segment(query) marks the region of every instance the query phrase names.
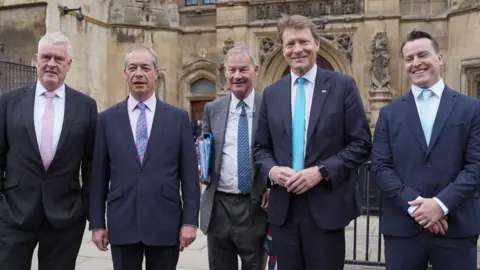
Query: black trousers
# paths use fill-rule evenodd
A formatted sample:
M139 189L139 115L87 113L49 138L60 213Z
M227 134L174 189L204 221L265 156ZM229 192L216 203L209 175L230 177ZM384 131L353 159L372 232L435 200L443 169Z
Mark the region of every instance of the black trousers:
M319 228L312 216L307 196L295 196L291 197L288 216L286 222L281 226L271 225L273 249L277 257L278 270L342 270L344 267L345 253L345 233L344 229L332 230L326 230Z
M147 246L142 243L136 243L138 244L120 245L112 245L111 248L114 270L142 270L143 258L146 257L146 270L176 270L176 266L178 262L179 254L179 247L177 246L166 247L162 246Z
M430 262L434 270L453 270L457 269L466 270L477 270L477 244L478 236L465 238L450 238L432 234L427 230L415 236L407 238L384 235L385 245L386 270L426 270L429 262Z
M256 225L251 223L251 204L250 195L226 194L218 191L215 195L210 225L207 236L209 263L209 270L238 270L238 257L241 257L241 270L265 270L267 258L264 248L265 234L259 235L253 234L252 226Z
M44 219L41 226L36 230L27 230L10 225L0 218L0 269L5 270L30 270L33 252L38 243L38 270L74 270L78 254L81 244L86 224L86 219L82 218L77 221L69 227L58 229L53 227L44 215Z

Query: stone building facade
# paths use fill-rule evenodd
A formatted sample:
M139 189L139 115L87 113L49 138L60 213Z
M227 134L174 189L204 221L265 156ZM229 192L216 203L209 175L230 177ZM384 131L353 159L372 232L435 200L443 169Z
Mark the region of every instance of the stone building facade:
M49 0L45 1L27 0L0 0L0 40L4 45L5 54L29 60L35 52L38 40L45 32L61 31L71 39L73 64L66 83L96 98L100 111L125 98L128 92L123 76L124 54L131 45L139 43L150 45L158 53L161 72L157 94L160 99L189 111L192 119L201 119L205 102L227 93L221 62L227 50L236 44L246 44L254 48L260 63L260 73L255 85L260 90L284 75L288 70L276 38L275 19L282 13L300 14L313 18L322 36L317 62L321 67L345 73L355 77L373 129L380 108L409 90L409 83L405 78L399 53L402 39L412 29L426 30L438 39L446 64L442 71L447 84L458 91L477 97L480 91L480 0L220 0ZM78 20L77 11L63 12L64 7L71 8L81 7L83 18Z

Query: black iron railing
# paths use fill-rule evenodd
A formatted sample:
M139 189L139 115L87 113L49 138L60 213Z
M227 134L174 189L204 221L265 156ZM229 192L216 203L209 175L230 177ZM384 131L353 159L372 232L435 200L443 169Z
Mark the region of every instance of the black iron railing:
M24 86L36 82L36 70L35 66L31 65L2 60L0 60L0 93L7 90Z

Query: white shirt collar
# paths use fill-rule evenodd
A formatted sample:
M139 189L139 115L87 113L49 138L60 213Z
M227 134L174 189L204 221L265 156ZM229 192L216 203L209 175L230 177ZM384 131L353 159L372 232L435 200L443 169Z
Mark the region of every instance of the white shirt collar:
M143 102L146 106L146 108L153 112L155 108L156 104L156 98L155 94L152 94L152 95L149 99L144 102ZM139 102L130 94L129 93L129 97L127 101L127 105L129 112L133 111L135 109Z
M249 95L243 100L246 104L248 108L253 109L254 107L254 101L255 93L255 89L253 89ZM232 111L236 110L237 106L240 101L232 92L231 96L230 109Z
M40 81L37 80L35 94L36 98L38 96L44 95L43 94L48 91L40 82ZM65 100L65 84L62 84L59 88L53 91L56 95L59 98L63 100L64 98Z
M317 65L315 64L303 77L309 82L313 84L315 83L315 81L317 73ZM292 80L291 81L291 86L293 87L296 82L296 80L301 76L299 76L292 71L290 71Z
M445 84L442 78L440 78L440 80L428 89L429 89L439 98L441 98L443 91L445 87ZM419 96L424 89L419 87L415 85L411 85L411 89L412 93L413 94L415 99L418 99Z

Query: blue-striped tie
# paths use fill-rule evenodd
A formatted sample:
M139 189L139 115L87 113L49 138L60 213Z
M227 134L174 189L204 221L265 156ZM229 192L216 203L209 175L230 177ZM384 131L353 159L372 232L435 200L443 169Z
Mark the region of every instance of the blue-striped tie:
M430 89L426 89L421 92L420 107L420 112L421 122L425 137L427 146L429 145L432 131L434 123L434 116L430 97L433 93Z
M251 189L252 183L251 171L250 150L249 140L248 123L248 118L245 107L247 105L241 100L237 106L241 106L241 113L239 119L238 125L237 142L237 159L238 181L238 186L239 190L243 193L249 193Z
M304 169L304 151L305 129L305 93L304 84L305 78L301 77L297 79L298 86L295 101L295 106L293 124L293 135L292 142L293 146L292 165L293 170L300 171Z
M136 124L136 145L138 156L140 162L143 162L144 155L146 150L148 139L148 135L147 122L145 110L147 106L143 103L138 103L137 107L140 109L140 113Z

